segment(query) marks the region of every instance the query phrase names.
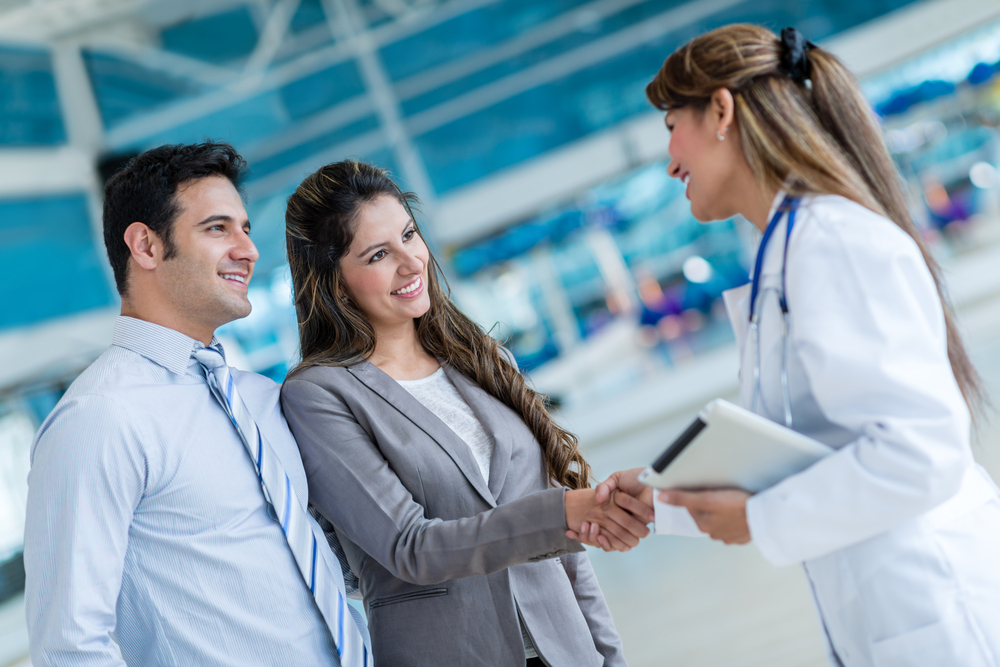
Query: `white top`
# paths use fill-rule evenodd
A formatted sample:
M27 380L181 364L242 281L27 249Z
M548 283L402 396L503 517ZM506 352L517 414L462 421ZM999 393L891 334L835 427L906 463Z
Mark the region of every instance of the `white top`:
M418 380L396 381L455 432L470 448L478 464L485 481L489 482L490 465L493 449L493 439L486 433L477 417L445 373L443 368L440 368L430 376Z
M439 368L436 372L425 378L407 381L396 380L398 383L453 430L470 448L478 464L484 479L489 483L490 465L494 445L493 440L484 430L481 423L445 373L443 368ZM521 629L526 658L538 657L522 620Z

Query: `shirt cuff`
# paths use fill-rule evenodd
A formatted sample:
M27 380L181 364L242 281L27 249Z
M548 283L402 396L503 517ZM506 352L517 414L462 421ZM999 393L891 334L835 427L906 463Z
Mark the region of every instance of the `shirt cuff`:
M661 502L654 493L654 510L655 516L654 533L660 535L674 535L692 537L701 537L708 535L697 528L697 524L691 516L687 508L674 506Z
M787 566L796 563L785 555L768 528L766 507L767 497L763 492L752 496L746 502L746 516L752 542L768 563L775 567Z

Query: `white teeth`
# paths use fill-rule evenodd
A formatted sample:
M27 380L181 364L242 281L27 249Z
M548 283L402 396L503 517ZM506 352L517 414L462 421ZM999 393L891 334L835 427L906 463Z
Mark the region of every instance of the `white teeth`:
M682 178L682 182L686 185L689 183L690 179L690 174L684 174L686 175Z
M233 274L220 274L225 279L235 280L245 284L246 280L245 277L239 275Z
M397 294L402 295L410 293L419 288L422 284L422 280L419 278L408 286L392 292L392 294Z

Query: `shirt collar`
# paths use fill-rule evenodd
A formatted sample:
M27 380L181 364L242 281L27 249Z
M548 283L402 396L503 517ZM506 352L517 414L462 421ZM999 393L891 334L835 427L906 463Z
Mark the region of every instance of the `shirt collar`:
M192 358L192 352L196 349L204 347L202 343L175 330L146 321L126 316L118 316L115 323L112 344L130 350L179 375L185 375ZM211 344L222 351L222 347L217 338L213 337Z
M776 195L766 218L766 224L770 223L784 199L787 194L785 188L780 188Z

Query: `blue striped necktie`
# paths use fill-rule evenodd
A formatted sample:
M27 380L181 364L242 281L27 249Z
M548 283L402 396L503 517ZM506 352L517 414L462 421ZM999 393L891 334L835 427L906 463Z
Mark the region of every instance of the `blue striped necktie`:
M297 495L273 450L263 439L255 422L238 393L229 368L221 351L213 347L199 347L193 351L194 358L204 367L210 388L235 426L256 468L265 497L274 509L300 572L334 638L342 667L373 667L371 653L350 611L338 582L344 581L341 566L330 550L317 524L310 520L306 506Z

